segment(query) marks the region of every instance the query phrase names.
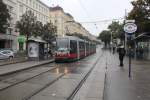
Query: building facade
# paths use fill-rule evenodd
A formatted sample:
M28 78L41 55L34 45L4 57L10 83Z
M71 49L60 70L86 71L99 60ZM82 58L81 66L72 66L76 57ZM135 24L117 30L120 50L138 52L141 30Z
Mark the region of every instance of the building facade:
M43 23L43 24L47 24L45 23L49 22L50 18L49 20L49 6L48 6L40 1L41 0L17 0L17 20L20 20L22 16L25 12L29 10L32 11L37 18L37 20Z
M7 30L6 34L0 34L0 46L1 44L0 48L10 48L16 51L19 49L19 46L17 38L19 36L19 32L17 32L15 26L16 26L16 22L20 20L22 16L26 11L31 10L34 14L36 16L37 20L43 23L44 24L45 24L50 21L49 16L49 7L45 4L43 3L39 0L4 0L2 1L6 4L8 9L11 16L11 19L9 21L10 25Z
M15 28L15 24L17 17L17 12L16 14L17 8L16 9L17 1L15 0L3 0L4 4L8 5L7 6L8 11L9 9L10 18L9 22L8 20L9 26L7 28L6 33L1 33L0 36L0 48L10 48L14 50L16 49L17 45L17 36L15 30L14 26Z
M75 21L71 14L67 13L64 12L63 8L62 8L58 6L54 7L50 7L50 19L52 20L50 20L56 27L57 25L57 36L63 36L67 34L72 34L76 33L81 34L85 36L89 36L90 34L81 24Z
M73 21L74 20L72 16L64 12L62 8L58 6L54 7L50 7L50 14L49 12L50 16L50 22L52 22L56 27L57 25L57 36L64 36L66 32L66 27L67 29L66 25L67 21Z

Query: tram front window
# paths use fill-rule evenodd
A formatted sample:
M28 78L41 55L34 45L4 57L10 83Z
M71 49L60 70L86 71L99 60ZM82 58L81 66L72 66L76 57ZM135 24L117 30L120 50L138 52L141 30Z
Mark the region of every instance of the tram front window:
M59 38L61 39L57 39L57 50L60 48L68 48L68 43L69 45L68 41L69 40L64 38L64 39Z
M57 53L59 52L60 53L68 53L69 49L68 51L68 39L58 39L57 42L57 51L56 49Z

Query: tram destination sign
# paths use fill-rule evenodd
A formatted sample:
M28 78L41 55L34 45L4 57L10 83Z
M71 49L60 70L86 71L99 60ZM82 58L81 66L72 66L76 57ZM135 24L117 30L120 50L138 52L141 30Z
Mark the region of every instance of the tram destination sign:
M134 34L132 33L136 32L137 28L137 25L133 23L126 23L124 26L124 31L128 34Z

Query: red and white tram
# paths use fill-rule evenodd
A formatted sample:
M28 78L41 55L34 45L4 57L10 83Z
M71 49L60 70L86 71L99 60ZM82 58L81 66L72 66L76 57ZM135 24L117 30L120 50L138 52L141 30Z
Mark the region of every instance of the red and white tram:
M84 40L77 37L71 36L66 36L64 37L60 37L56 39L56 47L55 58L55 62L65 62L74 61L78 60L87 56L95 53L96 51L96 44L89 41Z

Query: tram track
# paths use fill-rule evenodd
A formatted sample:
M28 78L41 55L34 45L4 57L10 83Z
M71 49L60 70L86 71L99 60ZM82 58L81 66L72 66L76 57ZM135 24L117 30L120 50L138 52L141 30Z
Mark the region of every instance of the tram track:
M41 88L35 91L28 96L22 99L23 100L28 100L33 97L33 96L37 94L51 85L57 81L66 74L64 72L63 74L55 79L51 82L50 82Z
M68 96L69 97L65 100L73 100L74 97L79 90L82 86L88 77L91 73L92 71L95 67L99 60L102 58L103 54L103 52L98 58L90 69L79 83L75 88L71 94L72 95ZM22 100L31 100L32 97L39 93L43 90L45 89L60 79L66 74L64 72L63 75L51 83L50 83L44 87L40 89L40 90L36 92L32 95L31 96L24 99Z
M41 80L41 82L37 84L39 85L38 88L35 88L31 89L31 91L25 95L23 96L19 96L19 95L18 93L17 97L18 95L17 100L30 100L32 97L38 94L45 89L49 87L53 84L54 84L64 76L67 74L64 72L62 73L58 73L60 74L56 76L49 80L50 79L46 79L46 84L43 80L43 83L41 78L40 82ZM39 74L29 78L25 80L23 80L10 86L6 88L1 89L0 92L0 99L3 99L4 100L3 93L7 93L7 89L13 88L12 90L16 88L17 88L17 86L20 88L20 86L24 86L22 87L21 88L27 88L28 86L27 82L28 83L36 84L34 83L34 80L40 79L40 77L45 76L50 76L53 72L51 74L51 70L52 71L58 68L59 67L55 67L55 68L48 70ZM72 100L78 91L82 86L83 84L86 80L94 68L95 66L103 55L103 52L96 60L92 66L89 71L87 71L85 75L84 74L83 79L80 80L78 85L75 88L71 94L71 95L68 96L67 100ZM7 100L16 100L16 99L12 98L10 99ZM73 67L75 68L70 70L73 70L78 67ZM69 68L71 68L70 66ZM33 82L31 82L32 80ZM40 84L42 83L42 85Z
M31 77L21 81L15 83L10 85L11 86L8 86L4 88L0 89L0 99L1 99L5 100L3 96L3 91L5 93L7 90L18 86L21 84L25 84L23 83L27 84L25 83L31 83L28 81L36 80L37 77L37 80L40 76L41 77L45 75L46 76L50 76L53 72L51 74L51 70L52 71L58 68L59 67L54 67L56 68L53 68L49 70L45 71ZM65 71L64 73L62 73L58 75L51 80L52 79L46 79L50 81L46 83L43 81L43 84L38 88L31 92L27 95L24 96L20 98L21 97L17 97L21 99L17 99L18 100L26 100L30 99L30 98L38 93L48 87L52 84L56 82L58 80L65 75ZM10 99L8 100L16 100L16 99L12 99L14 98ZM18 73L20 73L24 72L22 71L20 72ZM24 85L22 88L23 90ZM27 88L29 87L24 86ZM35 70L35 68L32 69ZM38 68L40 68L39 66ZM26 69L25 71L27 71ZM17 96L19 96L18 94Z
M78 85L75 89L67 99L68 100L73 100L74 97L82 86L85 82L93 70L100 59L102 58L103 54L103 52L98 58L92 67L85 76L80 82Z
M20 82L12 82L14 83L7 86L2 88L1 86L0 91L2 91L6 89L16 85L24 82L36 77L48 72L52 70L56 69L56 67L54 68L51 67L51 68L45 71L43 71L30 77L24 79L19 81ZM27 73L25 72L29 73L30 71L30 74L33 69L35 72L36 68L37 70L41 68L44 68L42 64L41 66L39 66L35 68L30 68L22 70L18 72L12 74L15 74L15 76L19 75L21 73ZM5 78L1 78L0 82L9 83L10 83L9 80L10 79L12 75L10 74L3 76ZM44 66L46 66L45 64ZM47 65L48 65L48 64L47 63ZM1 77L2 77L2 76L1 75ZM14 78L14 80L15 80L15 79Z

